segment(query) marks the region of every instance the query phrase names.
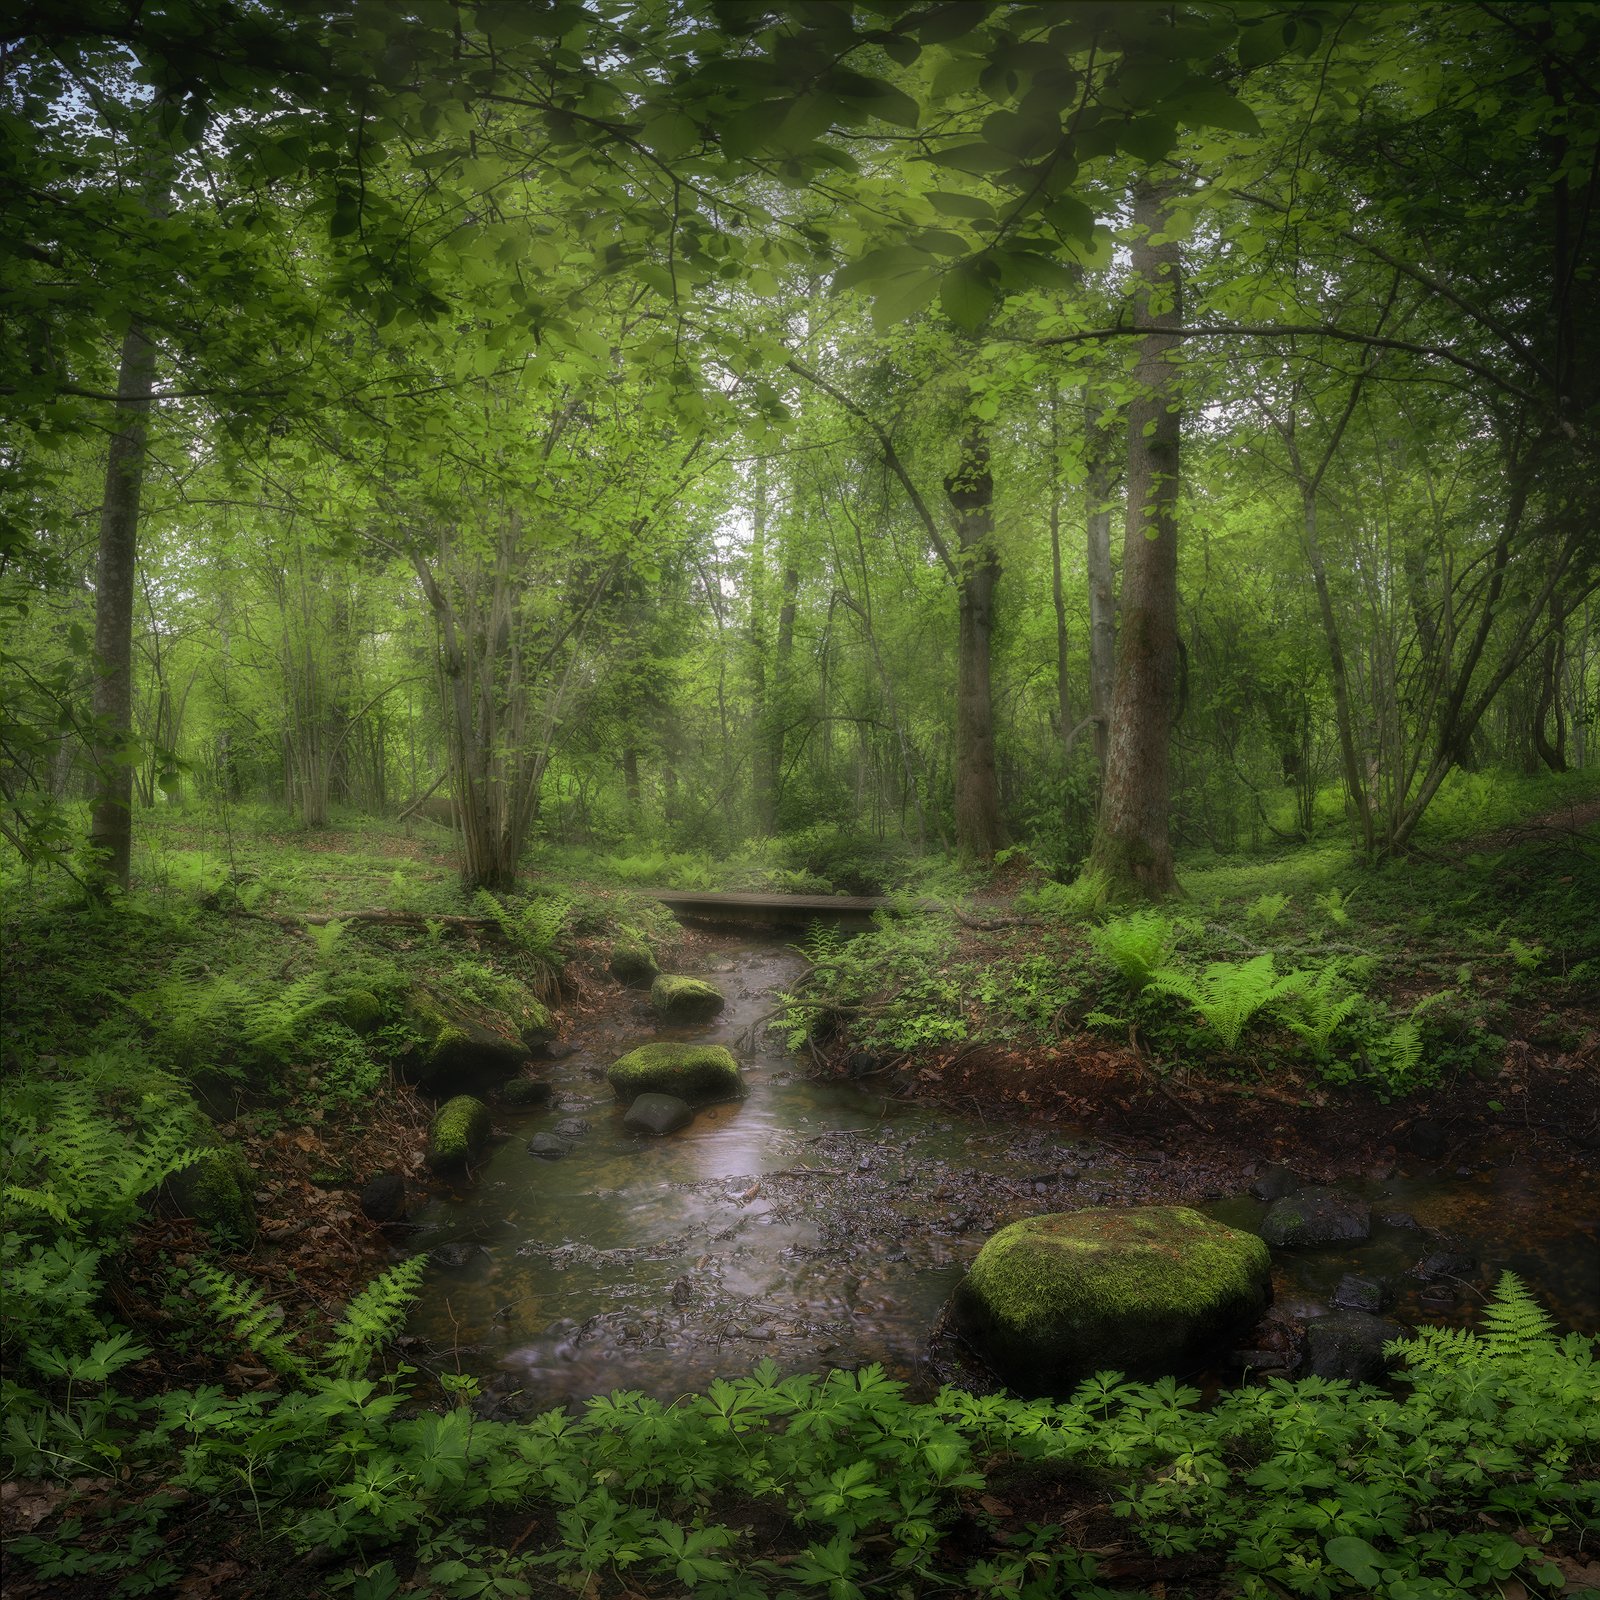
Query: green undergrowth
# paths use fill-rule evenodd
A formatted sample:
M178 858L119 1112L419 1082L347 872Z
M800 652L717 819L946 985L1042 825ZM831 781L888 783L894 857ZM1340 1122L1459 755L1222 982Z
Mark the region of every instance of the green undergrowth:
M483 1420L471 1407L472 1379L451 1380L458 1404L422 1409L407 1398L408 1370L364 1376L412 1286L393 1275L353 1305L320 1356L297 1352L238 1282L213 1273L204 1288L222 1318L271 1356L285 1383L279 1392L176 1391L115 1407L115 1450L102 1471L161 1478L161 1491L16 1538L12 1555L45 1575L96 1575L107 1594L149 1594L177 1580L190 1553L166 1520L176 1502L202 1496L217 1524L254 1530L284 1554L318 1549L329 1593L392 1597L404 1587L441 1596L689 1592L715 1600L853 1600L962 1594L1021 1600L1129 1595L1103 1560L1107 1518L1172 1596L1201 1586L1252 1600L1288 1595L1429 1600L1510 1593L1561 1594L1583 1528L1593 1523L1600 1452L1600 1376L1591 1339L1556 1335L1518 1281L1505 1277L1478 1333L1438 1329L1393 1348L1404 1364L1394 1393L1313 1379L1224 1392L1212 1405L1173 1378L1140 1385L1103 1371L1060 1403L948 1389L919 1402L876 1369L782 1378L772 1363L669 1404L624 1391L518 1423ZM61 1363L85 1390L103 1396L126 1349ZM26 1436L49 1443L48 1419Z

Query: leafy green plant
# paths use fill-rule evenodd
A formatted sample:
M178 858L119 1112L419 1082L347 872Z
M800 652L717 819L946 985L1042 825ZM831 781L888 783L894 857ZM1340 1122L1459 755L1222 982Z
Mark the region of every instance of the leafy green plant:
M1264 931L1269 931L1281 917L1291 902L1291 897L1285 893L1268 892L1262 894L1246 908L1246 918Z
M1284 1008L1283 1019L1286 1026L1307 1044L1314 1060L1322 1064L1330 1060L1332 1038L1358 1009L1362 1001L1361 994L1350 986L1339 963L1334 961L1314 971L1296 971L1285 975L1284 982L1292 985L1284 991L1291 1003Z
M1268 952L1244 962L1221 962L1209 964L1199 974L1168 968L1152 973L1148 983L1152 989L1189 1002L1227 1050L1235 1050L1246 1027L1255 1016L1301 986L1301 975L1292 973L1283 977L1276 976L1274 957Z
M1130 987L1140 990L1171 958L1178 943L1178 930L1171 919L1155 909L1143 909L1112 920L1092 930L1088 937L1092 949L1113 967Z
M1327 890L1315 896L1315 903L1329 922L1338 926L1347 926L1350 920L1349 907L1354 897L1354 891L1346 892L1337 885L1330 885Z
M322 924L308 924L305 930L315 949L317 960L324 966L332 966L342 936L345 932L347 923L338 919L332 919Z
M1018 905L1021 910L1054 920L1067 921L1084 921L1101 913L1110 901L1110 878L1104 872L1090 869L1082 872L1071 883L1047 882L1018 896Z

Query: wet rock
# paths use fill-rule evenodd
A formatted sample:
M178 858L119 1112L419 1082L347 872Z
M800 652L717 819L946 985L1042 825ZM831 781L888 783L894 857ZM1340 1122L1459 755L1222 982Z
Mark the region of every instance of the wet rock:
M1263 1169L1250 1184L1250 1194L1260 1201L1273 1202L1302 1187L1304 1179L1287 1167L1279 1164L1272 1164Z
M1422 1259L1413 1271L1413 1275L1425 1279L1458 1278L1471 1276L1478 1267L1477 1259L1469 1254L1448 1248L1442 1248L1431 1252Z
M430 1252L430 1260L435 1264L448 1270L459 1271L474 1263L483 1250L481 1246L467 1242L458 1241L440 1245Z
M605 1074L618 1098L631 1102L639 1095L647 1092L676 1095L695 1104L739 1097L745 1090L738 1063L726 1048L719 1046L700 1046L678 1043L654 1043L637 1048L615 1061Z
M1404 1330L1395 1321L1357 1310L1339 1310L1309 1323L1306 1329L1306 1350L1303 1371L1305 1375L1363 1383L1375 1383L1382 1380L1387 1366L1383 1348L1386 1342L1404 1337Z
M404 1177L399 1172L386 1172L370 1178L360 1190L359 1203L363 1214L371 1221L378 1224L387 1224L404 1220L407 1210L407 1197Z
M1425 1159L1434 1159L1442 1155L1447 1143L1446 1131L1442 1124L1430 1118L1417 1118L1408 1130L1406 1140L1407 1148L1414 1154Z
M526 1144L527 1153L545 1160L557 1160L569 1153L570 1147L565 1141L548 1132L541 1132L529 1139Z
M693 1108L684 1100L672 1095L651 1092L638 1095L623 1118L623 1127L631 1132L655 1135L665 1135L685 1126L694 1119Z
M547 1081L518 1076L507 1080L499 1089L499 1098L508 1106L520 1108L545 1106L550 1102L552 1095L552 1085Z
M1261 1241L1180 1206L1089 1210L1027 1218L1003 1228L987 1241L952 1300L953 1318L1005 1381L1025 1393L1066 1393L1085 1376L1110 1364L1138 1378L1190 1370L1258 1320L1270 1297L1270 1257Z
M1445 1311L1454 1307L1458 1302L1459 1297L1454 1289L1445 1283L1428 1284L1421 1292L1419 1298L1420 1304L1425 1308L1432 1311Z
M1370 1236L1370 1210L1364 1201L1344 1191L1328 1186L1306 1186L1273 1202L1262 1220L1259 1231L1265 1242L1276 1248L1308 1248L1365 1240Z
M1375 1314L1387 1309L1392 1302L1393 1294L1391 1286L1383 1280L1350 1274L1342 1277L1331 1298L1332 1304L1337 1307Z
M579 1046L569 1042L558 1043L549 1042L536 1045L532 1048L532 1053L536 1059L554 1062L567 1059L579 1053Z
M428 993L418 991L410 1000L410 1022L422 1041L407 1063L410 1079L435 1094L463 1088L479 1088L518 1074L531 1055L512 1018L484 1011L470 1016Z
M716 987L702 980L683 976L659 975L651 983L650 996L652 1008L661 1020L676 1024L706 1021L722 1011L726 1003L725 998Z
M1407 1230L1419 1230L1420 1226L1412 1213L1404 1211L1391 1211L1379 1215L1377 1221L1381 1224L1388 1227Z
M858 1051L853 1053L847 1058L846 1067L848 1076L858 1079L881 1072L886 1064L882 1058L875 1053Z
M622 938L614 944L610 953L609 968L613 976L625 986L642 988L651 985L660 970L655 957L648 944L640 939Z
M583 1138L590 1130L590 1124L586 1119L572 1117L563 1119L556 1123L551 1131L560 1139L574 1141Z
M461 1171L482 1152L492 1130L492 1119L488 1107L480 1100L468 1095L459 1095L443 1103L428 1128L427 1163L434 1172L449 1173Z
M1229 1358L1229 1366L1249 1372L1255 1372L1260 1370L1282 1368L1283 1356L1275 1351L1260 1349L1238 1349L1231 1352Z

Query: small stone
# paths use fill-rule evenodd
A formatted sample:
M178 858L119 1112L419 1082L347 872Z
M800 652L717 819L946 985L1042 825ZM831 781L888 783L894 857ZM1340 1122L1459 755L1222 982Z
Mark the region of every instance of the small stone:
M1331 1298L1333 1306L1375 1314L1387 1309L1392 1300L1392 1290L1385 1281L1352 1274L1342 1277Z
M631 1132L655 1135L664 1135L680 1129L693 1120L693 1109L683 1100L675 1096L656 1093L644 1093L636 1098L623 1118L623 1127Z
M1458 1302L1458 1296L1455 1290L1447 1284L1440 1283L1427 1285L1421 1292L1419 1298L1421 1304L1431 1310L1446 1310L1454 1307Z
M847 1073L852 1078L859 1078L869 1076L882 1070L884 1063L880 1057L870 1052L862 1052L858 1051L851 1054L847 1059Z
M372 1177L363 1186L360 1192L359 1203L363 1214L371 1221L378 1224L387 1224L403 1220L408 1209L404 1176L396 1172L387 1172Z
M565 1118L555 1124L551 1131L559 1138L574 1142L586 1135L590 1130L590 1122L581 1118Z
M1285 1165L1273 1164L1265 1168L1250 1185L1250 1193L1256 1199L1269 1202L1275 1201L1301 1187L1305 1181Z
M1405 1211L1394 1211L1384 1213L1378 1216L1377 1221L1381 1224L1388 1227L1407 1230L1418 1230L1419 1226L1413 1214Z
M1448 1249L1441 1249L1432 1252L1423 1258L1414 1270L1414 1275L1425 1279L1456 1278L1468 1276L1476 1271L1478 1263L1475 1257L1465 1253Z
M548 1132L542 1132L535 1135L527 1141L526 1148L528 1154L547 1160L560 1159L569 1153L570 1146L561 1139Z
M1307 1248L1365 1240L1370 1236L1370 1211L1365 1202L1341 1190L1326 1186L1307 1186L1273 1202L1263 1219L1259 1230L1262 1238L1270 1245L1279 1248Z
M1431 1118L1418 1118L1412 1124L1407 1135L1407 1147L1415 1154L1425 1159L1435 1159L1443 1153L1446 1143L1446 1132L1441 1124Z
M465 1242L452 1242L437 1247L430 1254L430 1259L436 1264L448 1270L460 1270L471 1264L479 1254L481 1247Z

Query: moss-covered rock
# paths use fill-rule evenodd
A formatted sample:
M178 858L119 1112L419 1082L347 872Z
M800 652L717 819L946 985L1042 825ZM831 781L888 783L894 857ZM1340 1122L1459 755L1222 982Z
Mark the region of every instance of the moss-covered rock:
M652 981L650 994L652 1007L662 1020L672 1023L691 1023L707 1020L720 1012L725 1006L725 998L715 986L702 980L683 976L659 975Z
M481 1153L492 1129L491 1112L482 1101L467 1095L458 1095L444 1103L436 1113L429 1127L427 1157L430 1168L436 1172L447 1173L461 1171Z
M420 1039L408 1062L409 1074L416 1083L437 1093L460 1088L474 1088L515 1075L530 1058L530 1051L512 1020L480 1009L471 1014L449 1008L430 992L418 991L409 999L410 1024Z
M1008 1384L1025 1393L1065 1393L1096 1370L1112 1368L1142 1379L1191 1370L1221 1345L1259 1319L1270 1298L1270 1259L1263 1241L1180 1207L1087 1210L1027 1218L1005 1227L987 1241L956 1293L953 1308L958 1324Z
M642 1046L617 1059L606 1075L618 1098L630 1103L643 1093L672 1094L692 1104L735 1098L745 1093L742 1073L732 1054L724 1047L662 1042Z
M518 1108L541 1107L549 1104L552 1097L553 1087L550 1081L519 1076L508 1080L500 1087L499 1098L508 1106Z
M198 1161L167 1179L166 1197L169 1208L198 1222L215 1236L241 1246L248 1246L256 1237L257 1221L254 1203L255 1173L236 1146L219 1145L209 1148Z
M659 974L659 966L651 949L644 941L627 937L618 939L612 947L609 962L609 970L618 981L629 987L643 987L651 984Z
M376 1031L384 1022L384 1007L376 995L368 989L352 989L340 997L336 1013L341 1021L357 1034L365 1035Z

